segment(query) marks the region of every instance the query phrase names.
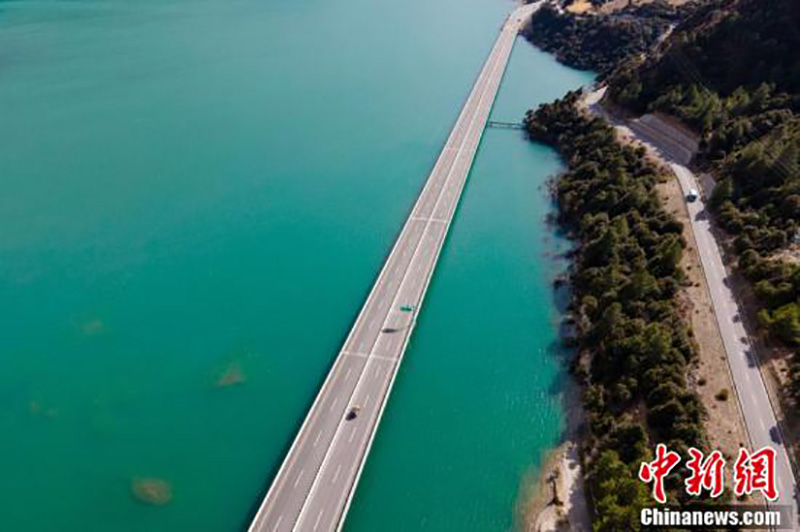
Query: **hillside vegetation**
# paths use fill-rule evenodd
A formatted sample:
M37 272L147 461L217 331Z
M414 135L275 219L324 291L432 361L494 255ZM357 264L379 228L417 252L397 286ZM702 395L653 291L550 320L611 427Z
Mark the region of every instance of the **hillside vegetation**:
M717 220L734 238L742 272L752 281L763 308L759 314L759 322L777 339L791 346L800 346L800 265L797 260L787 262L785 250L796 256L800 245L800 52L800 3L793 0L741 0L711 2L694 11L676 30L663 54L640 64L622 68L609 79L610 96L614 101L638 113L657 110L676 116L701 134L701 150L697 163L718 177L718 185L710 203Z
M590 434L586 442L587 484L595 512L594 530L639 530L639 510L650 501L647 488L633 476L635 469L645 457L652 441L665 443L682 453L690 446L700 447L706 442L702 426L703 408L697 396L687 388L687 370L695 355L690 331L677 312L676 295L685 277L679 265L685 246L681 224L664 210L654 188L662 177L656 168L646 160L644 149L619 144L612 128L599 118L589 118L576 110L577 93L569 93L565 98L526 114L526 128L531 139L555 146L568 163L568 170L558 178L556 188L560 220L579 241L571 275L573 294L572 308L578 331L579 358L574 370L584 385L584 399Z
M560 12L554 7L547 3L533 15L530 23L522 33L530 42L546 51L554 53L559 61L575 68L597 71L602 78L610 74L619 63L632 55L645 53L653 47L677 19L678 13L675 8L661 1L642 6L625 8L612 14L594 14L578 15Z

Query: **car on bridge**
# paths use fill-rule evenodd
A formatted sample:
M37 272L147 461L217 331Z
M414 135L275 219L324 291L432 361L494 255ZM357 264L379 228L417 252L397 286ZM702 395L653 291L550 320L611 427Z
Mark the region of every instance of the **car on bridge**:
M346 416L346 420L348 421L352 420L356 418L361 409L361 406L357 405L353 405L349 410Z

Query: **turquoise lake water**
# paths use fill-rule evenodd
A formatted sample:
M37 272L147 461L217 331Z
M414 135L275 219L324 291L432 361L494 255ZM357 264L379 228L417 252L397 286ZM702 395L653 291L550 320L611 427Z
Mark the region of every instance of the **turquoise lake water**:
M261 498L430 169L511 4L503 0L309 1L264 0L0 1L0 485L3 531L231 531L242 529ZM550 283L563 264L552 257L566 246L544 222L550 206L543 182L561 167L554 151L525 142L519 131L491 130L487 132L349 516L346 530L494 531L511 529L520 495L546 449L557 441L561 418L555 392L561 371L553 349L559 319ZM526 109L589 81L592 76L567 69L520 39L493 114L496 120L518 120ZM172 502L161 507L143 504L131 495L133 478L162 478L172 486Z

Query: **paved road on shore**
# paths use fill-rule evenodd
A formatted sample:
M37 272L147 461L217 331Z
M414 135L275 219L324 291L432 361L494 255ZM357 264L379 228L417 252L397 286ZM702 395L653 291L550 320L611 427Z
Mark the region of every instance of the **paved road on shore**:
M776 481L780 495L775 504L792 506L794 515L795 529L799 529L797 521L798 515L797 488L785 444L760 370L758 356L748 336L742 320L738 302L729 283L728 277L719 248L712 232L710 214L702 198L686 203L697 243L698 250L725 348L749 437L754 450L769 446L777 450L777 462ZM685 198L691 189L701 190L692 172L682 165L672 162L670 166L678 179Z
M686 202L702 265L741 408L747 431L753 449L770 446L777 451L777 463L776 482L780 495L775 504L788 506L792 508L795 529L800 529L797 496L797 487L787 452L770 398L760 370L758 357L742 321L738 302L729 283L728 274L723 262L721 251L713 234L710 214L702 197L692 202ZM695 176L687 167L697 146L681 132L668 128L666 124L654 124L653 120L643 118L623 123L607 115L598 104L599 97L589 98L590 108L606 117L614 123L630 130L636 138L652 147L668 164L678 179L685 199L691 189L702 190Z
M250 527L250 532L305 531L329 531L341 528L414 325L464 186L521 24L539 5L528 5L516 9L505 22L489 56L413 209L356 321ZM347 415L354 406L359 408L354 420Z

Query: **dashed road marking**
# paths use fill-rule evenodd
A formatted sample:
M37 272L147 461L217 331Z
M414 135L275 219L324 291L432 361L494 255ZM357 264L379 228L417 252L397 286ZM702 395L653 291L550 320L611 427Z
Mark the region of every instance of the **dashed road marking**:
M318 515L314 525L313 530L316 531L318 527L321 520L322 516L324 512L324 509L325 508L321 509Z

